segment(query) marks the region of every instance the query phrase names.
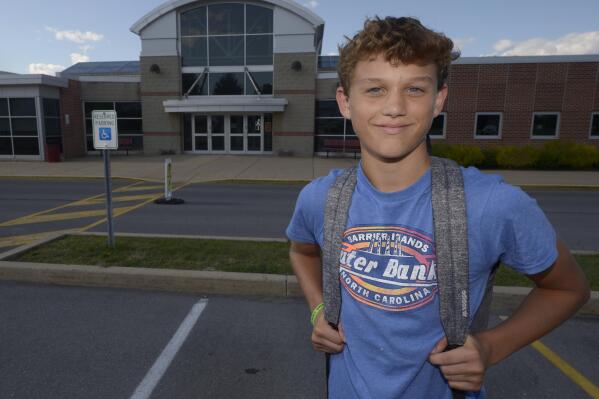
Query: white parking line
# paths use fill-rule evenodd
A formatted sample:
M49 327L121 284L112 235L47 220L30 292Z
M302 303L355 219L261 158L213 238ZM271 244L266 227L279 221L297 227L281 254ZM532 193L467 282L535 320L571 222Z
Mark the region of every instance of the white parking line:
M133 394L129 399L145 399L149 398L152 392L162 377L184 342L206 306L208 301L207 299L202 299L194 305L185 319L182 323L179 328L146 375Z

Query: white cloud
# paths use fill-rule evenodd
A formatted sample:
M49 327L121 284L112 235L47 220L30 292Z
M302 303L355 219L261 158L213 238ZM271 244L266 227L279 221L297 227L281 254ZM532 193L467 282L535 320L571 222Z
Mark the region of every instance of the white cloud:
M91 41L93 42L97 42L102 40L104 36L101 34L89 31L82 32L78 30L73 31L71 30L59 30L55 28L51 27L46 27L46 30L54 33L55 40L65 40L81 44Z
M74 64L78 63L79 62L88 62L90 59L91 58L87 55L79 53L71 53L70 55L71 63Z
M554 40L542 38L534 38L518 42L514 42L507 39L500 40L493 45L496 52L491 55L508 56L531 55L564 55L587 54L595 54L599 53L599 31L590 31L592 32L575 33L571 33L558 38Z
M309 2L305 3L304 2L304 6L314 9L319 5L318 1L314 0L310 0Z
M28 67L28 72L31 74L43 74L55 76L56 72L59 72L65 69L65 67L60 65L47 63L31 63Z
M467 46L475 42L476 40L475 38L471 37L467 37L465 38L460 38L452 39L456 48L460 50L462 50Z

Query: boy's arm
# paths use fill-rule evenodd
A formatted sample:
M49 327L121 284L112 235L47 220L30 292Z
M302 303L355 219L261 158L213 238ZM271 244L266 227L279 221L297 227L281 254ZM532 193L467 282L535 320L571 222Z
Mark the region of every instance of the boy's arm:
M544 272L534 275L528 276L536 285L510 318L492 329L468 337L464 346L447 352L442 352L447 344L446 340L440 341L433 350L429 358L431 363L440 366L451 387L462 390L480 390L486 368L501 361L516 351L536 340L561 324L576 312L589 299L590 289L584 274L566 246L558 241L557 245L558 257L554 264Z
M290 252L290 259L292 267L297 279L311 310L323 301L322 276L320 250L319 246L315 244L302 243L291 241ZM314 326L311 339L315 350L331 353L339 352L343 349L344 339L341 327L338 329L331 327L324 317L324 311L321 311Z

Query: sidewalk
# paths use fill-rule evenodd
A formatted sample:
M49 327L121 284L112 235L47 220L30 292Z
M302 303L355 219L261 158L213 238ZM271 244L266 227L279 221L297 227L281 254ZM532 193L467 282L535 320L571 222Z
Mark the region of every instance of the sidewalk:
M224 179L274 180L308 180L327 174L331 169L347 167L359 161L349 158L325 158L321 157L307 158L267 156L219 155L179 155L167 156L120 155L111 157L111 177L132 178L153 181L164 181L164 158L171 158L173 162L173 183L177 184ZM103 158L96 156L89 157L55 163L24 161L0 161L0 177L16 176L25 177L104 177ZM484 173L500 173L508 183L521 186L593 187L599 188L599 171L525 171L503 170L485 170Z

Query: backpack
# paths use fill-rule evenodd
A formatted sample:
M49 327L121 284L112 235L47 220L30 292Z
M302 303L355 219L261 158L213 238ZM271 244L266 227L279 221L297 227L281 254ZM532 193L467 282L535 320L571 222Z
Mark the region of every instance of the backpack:
M432 187L432 202L436 260L436 272L440 303L440 317L448 342L447 351L463 345L469 332L476 332L486 329L492 295L492 283L495 267L488 281L483 299L471 323L470 319L468 282L469 276L469 266L466 209L463 178L460 167L452 160L430 156ZM339 321L341 303L339 277L339 252L357 179L357 167L346 168L337 178L328 191L324 220L324 245L322 251L323 294L325 307L325 319L331 324L336 326ZM464 392L455 390L452 395L455 399L464 397ZM327 355L327 378L330 359Z

